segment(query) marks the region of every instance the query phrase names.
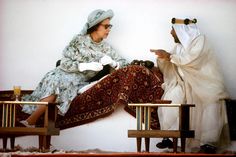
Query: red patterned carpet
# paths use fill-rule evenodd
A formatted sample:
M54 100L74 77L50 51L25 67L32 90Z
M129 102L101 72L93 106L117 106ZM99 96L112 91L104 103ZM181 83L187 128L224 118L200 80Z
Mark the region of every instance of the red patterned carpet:
M92 149L81 151L69 151L57 150L50 152L42 153L38 152L37 148L33 148L33 147L29 149L23 149L19 148L19 150L15 152L11 152L1 153L1 149L0 152L0 157L47 157L89 157L87 156L94 157L128 157L151 156L149 157L154 156L236 156L236 152L234 151L225 151L219 154L213 154L193 153L183 153L177 152L179 153L173 153L168 151L162 152L117 152L105 151L98 149Z
M94 157L131 157L148 156L184 156L236 156L236 154L202 154L184 153L94 153L96 154L90 153L67 153L51 154L45 153L47 154L11 154L12 157L47 157L45 156L52 157L87 157L87 156ZM5 154L6 156L7 157L7 154ZM1 153L0 155L1 157Z

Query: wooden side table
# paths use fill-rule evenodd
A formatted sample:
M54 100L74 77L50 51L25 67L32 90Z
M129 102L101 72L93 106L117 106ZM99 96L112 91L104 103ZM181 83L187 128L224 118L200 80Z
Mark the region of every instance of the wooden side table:
M142 138L145 138L145 143L146 151L149 152L149 148L150 140L151 137L156 138L162 138L166 137L169 138L173 138L173 152L177 152L177 146L178 140L176 139L180 138L181 140L181 152L185 152L185 144L186 138L193 138L194 136L194 130L189 130L189 123L190 107L194 107L196 105L192 104L163 104L141 103L138 103L134 104L127 104L130 106L135 106L136 108L137 129L138 130L128 130L128 137L134 138L135 137L137 141L137 151L141 153L141 144ZM151 108L154 107L178 107L179 109L179 130L151 130L150 128ZM143 120L144 122L144 129L143 126Z
M7 138L10 138L11 142L11 150L15 149L14 148L15 137L19 136L28 135L38 135L39 137L39 148L41 151L45 151L49 150L50 144L51 135L59 135L59 128L55 128L56 114L56 104L58 103L39 102L35 102L17 101L0 101L0 107L2 107L3 108L2 113L2 126L0 126L0 135L3 139L3 150L6 151L7 143ZM16 123L15 105L26 105L24 104L35 105L46 105L46 110L44 116L44 123L43 127L27 128L29 127L20 127L15 125Z

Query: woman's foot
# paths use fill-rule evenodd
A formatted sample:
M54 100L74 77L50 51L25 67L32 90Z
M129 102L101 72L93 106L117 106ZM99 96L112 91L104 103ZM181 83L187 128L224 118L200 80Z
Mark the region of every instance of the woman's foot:
M35 128L35 125L31 125L25 120L23 120L19 122L23 125L23 126L31 128Z

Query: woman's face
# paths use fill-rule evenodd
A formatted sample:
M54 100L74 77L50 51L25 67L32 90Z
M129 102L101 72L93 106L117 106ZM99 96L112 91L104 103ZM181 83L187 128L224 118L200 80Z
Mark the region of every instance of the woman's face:
M109 34L110 30L112 26L110 23L110 19L106 19L102 21L98 27L96 31L96 32L99 37L104 39L105 37L106 39Z

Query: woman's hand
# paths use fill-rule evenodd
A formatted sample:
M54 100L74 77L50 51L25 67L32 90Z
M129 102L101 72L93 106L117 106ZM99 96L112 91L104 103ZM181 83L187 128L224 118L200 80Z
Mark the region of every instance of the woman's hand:
M99 71L103 69L103 65L101 63L97 62L92 62L88 63L80 63L78 69L79 67L79 71L84 72L82 71L90 70L95 71Z
M108 64L112 67L114 68L117 67L117 62L116 62L109 56L105 55L100 59L100 63L103 65L107 65Z

